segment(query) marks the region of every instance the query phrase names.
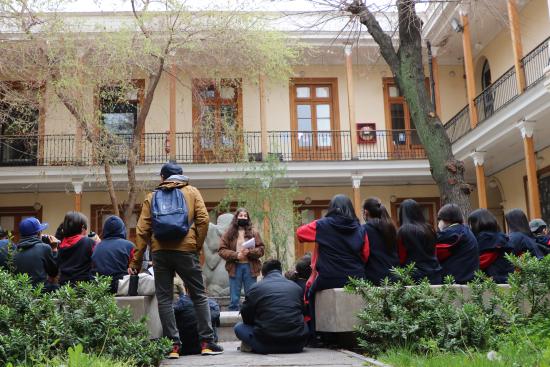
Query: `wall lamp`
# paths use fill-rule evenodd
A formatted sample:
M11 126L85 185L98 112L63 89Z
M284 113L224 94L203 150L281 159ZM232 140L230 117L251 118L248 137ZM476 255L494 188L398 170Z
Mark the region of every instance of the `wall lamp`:
M454 32L459 33L463 32L464 28L460 23L458 19L456 18L452 18L451 21L451 26Z

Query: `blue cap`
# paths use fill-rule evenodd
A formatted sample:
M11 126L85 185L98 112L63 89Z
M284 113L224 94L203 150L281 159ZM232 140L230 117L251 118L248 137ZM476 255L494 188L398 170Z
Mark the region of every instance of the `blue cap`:
M48 228L48 223L41 223L37 218L33 217L29 217L22 220L19 225L19 229L20 235L25 237L34 235Z
M182 175L183 171L181 167L178 164L171 162L164 164L161 169L160 174L164 180L168 179L170 176L175 175Z

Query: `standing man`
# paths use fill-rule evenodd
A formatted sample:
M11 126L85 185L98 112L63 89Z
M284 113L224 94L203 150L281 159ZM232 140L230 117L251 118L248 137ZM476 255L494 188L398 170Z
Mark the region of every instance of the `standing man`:
M173 304L173 285L174 273L178 274L188 288L196 312L202 355L213 355L223 353L223 348L215 343L208 303L199 260L199 255L208 231L209 216L199 190L188 184L188 178L182 175L182 168L174 163L165 163L162 168L160 174L162 182L154 192L148 194L143 202L142 209L136 229L136 250L128 270L129 274L135 274L140 270L143 254L150 242L155 279L155 286L159 313L164 335L173 341L173 348L168 358L175 359L179 358L181 343L175 319Z

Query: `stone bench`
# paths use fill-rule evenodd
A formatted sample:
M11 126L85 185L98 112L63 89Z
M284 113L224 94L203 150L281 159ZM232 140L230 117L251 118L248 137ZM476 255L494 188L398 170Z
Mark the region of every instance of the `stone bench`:
M158 306L156 297L152 296L120 296L115 298L117 305L122 308L129 308L134 320L140 321L145 316L147 319L147 326L151 338L160 338L162 335L162 328L158 312Z
M334 289L329 289L318 292L315 297L316 331L332 333L353 332L355 326L359 324L359 320L357 315L365 305L364 301L361 296L345 292L343 288L338 288ZM471 296L471 291L469 287L465 285L455 285L451 286L467 301ZM503 284L497 286L505 289L509 289L509 285ZM524 312L528 312L528 304L522 306ZM433 285L434 289L442 285ZM488 295L484 299L488 300Z

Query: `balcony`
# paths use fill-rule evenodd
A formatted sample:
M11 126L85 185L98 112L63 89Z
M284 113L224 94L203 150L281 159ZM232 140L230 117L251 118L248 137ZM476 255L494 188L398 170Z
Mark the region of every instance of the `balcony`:
M114 165L125 164L128 154L128 150L132 137L128 135L115 135L99 149L86 141L78 143L75 135L18 135L16 136L0 136L0 166L86 166L99 164L102 159L98 153L107 154ZM180 163L199 164L243 162L250 161L262 161L262 134L256 130L219 136L206 135L190 132L176 133L176 161ZM283 162L324 161L352 161L351 131L268 131L267 136L267 154ZM414 130L374 130L363 136L358 146L357 159L367 161L425 159L425 153ZM162 164L170 159L170 147L168 133L146 133L141 137L139 164Z
M493 83L480 93L474 100L477 111L478 127L485 121L507 106L519 97L515 68L512 67ZM549 46L550 38L547 38L524 57L521 61L522 66L525 73L526 91L532 88L544 79L544 69L550 65L550 59ZM457 141L472 130L469 115L469 106L467 105L454 116L445 124L445 128L452 143Z

